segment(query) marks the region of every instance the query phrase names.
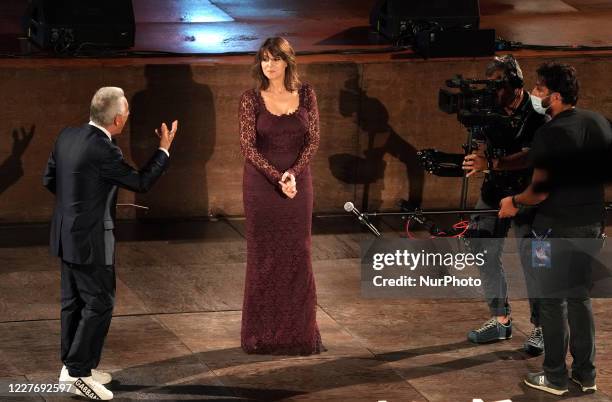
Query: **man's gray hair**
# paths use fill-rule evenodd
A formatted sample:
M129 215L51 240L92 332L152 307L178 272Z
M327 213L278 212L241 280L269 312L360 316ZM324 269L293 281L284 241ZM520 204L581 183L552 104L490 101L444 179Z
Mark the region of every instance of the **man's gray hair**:
M488 77L492 76L496 71L501 71L503 74L503 78L508 79L510 75L514 74L515 75L522 80L523 78L523 73L517 60L510 54L496 57L488 64L485 73L485 75Z
M120 87L102 87L95 93L92 99L90 109L90 120L95 123L101 126L106 127L111 125L117 115L126 113L124 104L121 100L125 97L124 92Z

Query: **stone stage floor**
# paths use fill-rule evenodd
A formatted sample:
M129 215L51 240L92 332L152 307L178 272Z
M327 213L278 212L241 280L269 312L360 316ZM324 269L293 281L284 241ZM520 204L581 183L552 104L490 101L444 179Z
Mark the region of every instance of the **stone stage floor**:
M529 389L521 383L526 372L539 370L543 357L530 357L520 349L530 329L527 301L514 301L514 336L511 340L477 347L466 341L466 333L488 318L485 303L477 300L366 299L360 298L359 242L371 236L361 231L354 221L343 218L316 218L313 231L313 263L318 291L318 320L327 352L309 357L252 356L240 350L240 326L246 252L243 220L154 224L120 223L117 263L117 297L116 308L100 368L113 372L114 380L110 385L116 400L161 400L278 401L282 400L395 401L471 401L476 397L488 402L509 399L513 401L611 401L612 387L612 322L609 300L595 300L598 382L600 392L585 397L572 385L570 395L562 399ZM0 227L0 381L52 383L59 373L59 261L47 255L45 225ZM79 396L57 397L33 395L14 400L80 400ZM378 222L389 237L397 236L400 222ZM12 399L1 395L1 401Z

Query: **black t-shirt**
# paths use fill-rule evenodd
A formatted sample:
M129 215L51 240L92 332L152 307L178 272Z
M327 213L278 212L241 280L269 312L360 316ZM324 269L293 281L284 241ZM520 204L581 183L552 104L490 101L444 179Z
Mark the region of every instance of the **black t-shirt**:
M540 227L549 227L553 225L586 225L601 222L605 217L604 181L609 179L610 155L612 140L612 130L608 121L600 114L586 110L574 108L560 113L537 132L529 155L534 168L541 168L547 172L548 179L544 188L550 195L538 207L534 225Z
M524 99L511 116L515 119L515 124L504 124L489 128L485 132L484 138L475 138L479 140L484 140L487 144L487 150L491 157L497 158L514 154L530 147L536 131L546 123L546 116L537 113L533 108L529 94L524 91ZM492 171L486 175L481 190L481 196L484 202L494 207L498 206L501 198L522 192L529 185L532 173L531 169L508 171ZM498 113L505 114L504 110L499 110Z

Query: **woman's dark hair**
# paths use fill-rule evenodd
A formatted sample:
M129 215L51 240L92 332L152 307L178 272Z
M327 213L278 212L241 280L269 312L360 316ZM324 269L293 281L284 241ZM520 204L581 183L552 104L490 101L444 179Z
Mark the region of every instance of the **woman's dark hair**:
M550 90L550 92L557 92L561 95L563 103L575 106L578 100L579 84L577 77L576 69L570 65L554 62L549 62L541 65L537 70L537 75L540 82Z
M300 84L295 57L295 52L287 40L281 37L271 37L266 39L256 54L254 63L252 67L253 78L257 81L259 90L266 90L269 86L269 80L264 74L261 67L261 63L267 51L274 58L278 57L284 60L287 64L284 83L285 87L288 91L294 91L298 89Z

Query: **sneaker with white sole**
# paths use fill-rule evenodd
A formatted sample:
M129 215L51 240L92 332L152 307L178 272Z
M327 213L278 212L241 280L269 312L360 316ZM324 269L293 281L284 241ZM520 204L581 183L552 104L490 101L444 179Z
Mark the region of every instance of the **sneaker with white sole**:
M67 381L63 383L67 384L71 384L70 391L76 395L83 396L92 400L112 400L114 396L112 392L103 385L98 382L93 380L92 376L87 377L82 377L74 378L74 381Z
M573 382L577 384L583 393L593 393L597 391L597 387L594 381L595 380L588 381L582 380L572 373L573 374L569 377Z
M544 353L544 341L542 329L541 327L534 327L531 332L529 336L524 344L524 351L533 356L538 356Z
M567 386L564 387L555 385L549 382L546 377L544 372L539 372L535 373L529 373L524 380L525 384L530 387L536 389L552 394L557 395L563 395L569 392Z
M479 344L483 343L487 343L500 340L506 340L512 338L512 320L510 319L507 324L502 324L494 317L484 323L480 328L470 331L467 336L469 341Z
M104 372L98 370L92 369L91 372L94 381L98 382L101 384L106 385L112 381L112 374ZM66 382L73 381L77 378L69 375L68 368L64 365L61 370L59 380L60 382L64 381Z

